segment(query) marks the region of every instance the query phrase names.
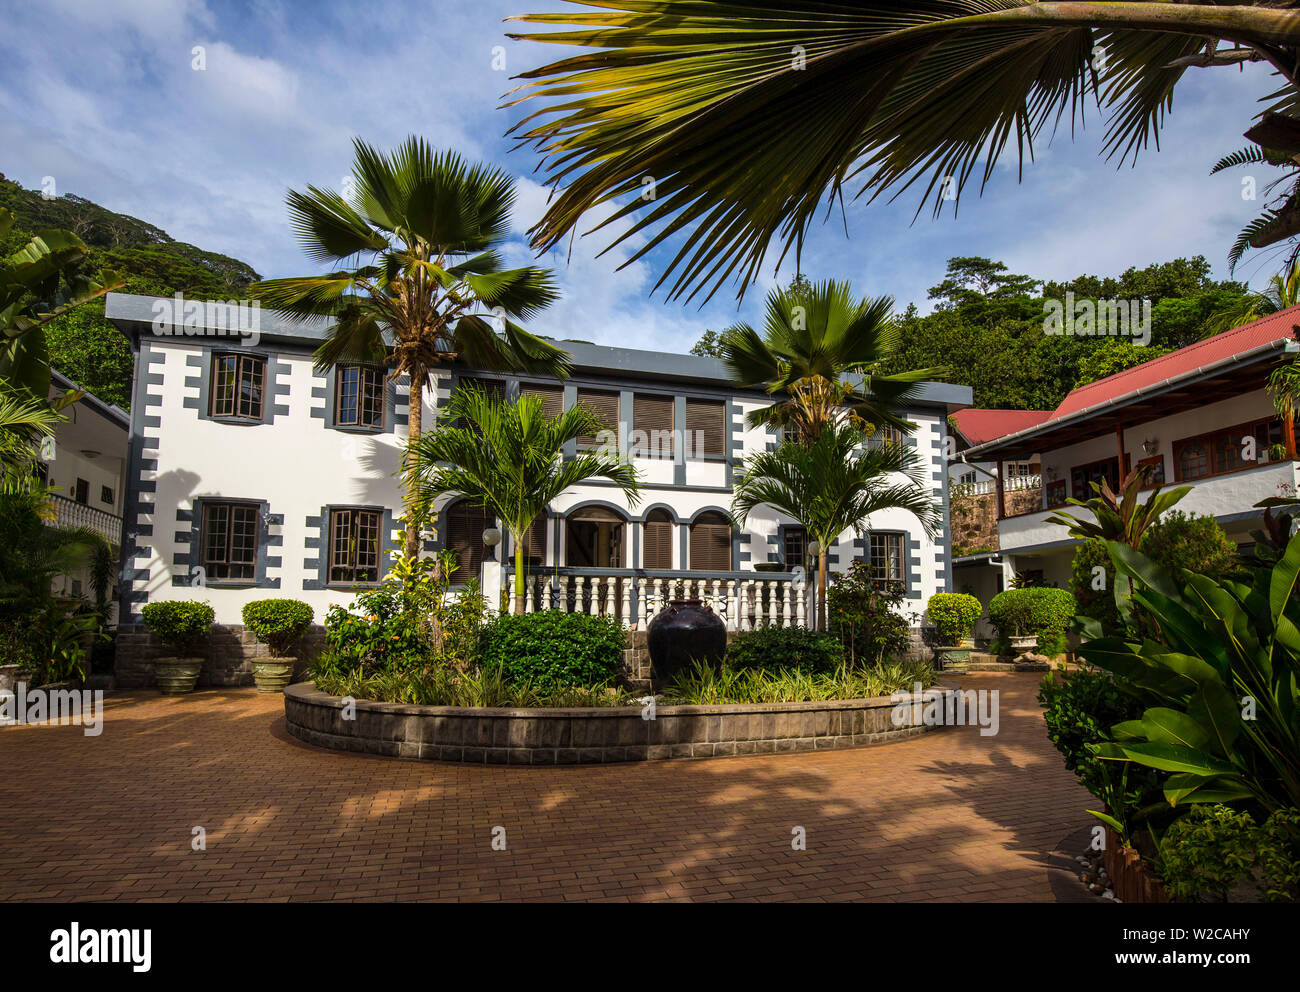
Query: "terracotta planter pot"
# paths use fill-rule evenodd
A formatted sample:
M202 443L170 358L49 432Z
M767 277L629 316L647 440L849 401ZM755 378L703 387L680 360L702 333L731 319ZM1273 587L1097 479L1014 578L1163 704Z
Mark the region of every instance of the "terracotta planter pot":
M281 658L277 659L261 659L253 661L253 674L258 693L271 694L281 693L291 683L297 659L293 658Z
M194 690L204 662L202 658L162 658L155 662L156 683L162 695L179 695L186 694Z

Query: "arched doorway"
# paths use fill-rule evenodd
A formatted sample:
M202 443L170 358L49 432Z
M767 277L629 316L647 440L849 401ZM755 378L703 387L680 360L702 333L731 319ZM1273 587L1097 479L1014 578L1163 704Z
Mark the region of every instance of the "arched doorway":
M568 567L579 568L622 569L626 567L625 547L626 541L626 520L614 510L602 507L586 507L573 512L566 520L566 562Z

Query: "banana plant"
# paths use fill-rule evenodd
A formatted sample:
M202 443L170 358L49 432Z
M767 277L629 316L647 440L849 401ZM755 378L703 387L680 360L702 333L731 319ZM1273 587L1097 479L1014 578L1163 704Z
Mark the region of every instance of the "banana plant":
M1106 544L1118 572L1130 578L1133 599L1155 624L1156 633L1137 644L1118 636L1102 637L1081 646L1085 660L1118 676L1150 703L1141 718L1112 727L1113 741L1091 746L1101 759L1133 762L1169 773L1163 791L1170 805L1250 802L1269 812L1300 804L1300 541L1292 537L1277 564L1256 570L1250 584L1184 573L1182 584L1135 549L1115 540Z

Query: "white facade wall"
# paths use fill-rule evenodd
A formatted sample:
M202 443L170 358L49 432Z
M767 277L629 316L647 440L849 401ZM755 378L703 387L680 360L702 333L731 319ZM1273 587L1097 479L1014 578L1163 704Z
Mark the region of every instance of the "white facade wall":
M406 433L406 388L400 387L387 434L361 435L328 429L324 417L328 380L314 373L309 341L297 349L272 342L251 350L268 356L266 402L274 411L273 423L239 427L200 416L208 361L203 340L141 335L133 411L132 493L126 511L131 531L125 580L130 622L146 602L185 599L210 601L221 624L240 624L243 604L262 598L295 598L312 605L319 623L330 605L350 602L350 590L322 588L319 563L329 536L322 532L321 508L344 505L385 508L395 523L389 535L396 542L402 503L396 474ZM670 506L683 528L701 511L730 509L730 478L738 458L765 449L775 441L765 430L749 430L744 417L763 403L760 397L727 396L734 441L727 461L687 461L683 486L672 460L637 458L643 492L640 507L628 514L626 561L639 569L633 550L644 545L636 520L654 505ZM264 503L264 560L255 589L206 581L199 587L196 508L206 498ZM932 541L909 514L891 510L870 521L871 528L908 534L909 612L921 613L929 596L950 586L945 540ZM925 480L939 500L946 500L944 449L947 409L909 410L908 417L920 426L914 438L925 465ZM736 570L779 558L778 527L785 522L770 511L755 513L741 532ZM581 505L599 502L629 510L618 488L586 484L565 495L551 508L560 517ZM865 546L860 534L846 533L832 552L833 569L844 572ZM436 406L450 395L452 376L443 374L426 397L423 414L426 429L435 422ZM563 566L564 538L549 527L547 564ZM687 395L706 395L706 387L668 381L645 387ZM637 387L611 373L603 381L606 387L629 391ZM674 567L685 572L680 540L674 542ZM600 373L589 370L574 375L590 378Z

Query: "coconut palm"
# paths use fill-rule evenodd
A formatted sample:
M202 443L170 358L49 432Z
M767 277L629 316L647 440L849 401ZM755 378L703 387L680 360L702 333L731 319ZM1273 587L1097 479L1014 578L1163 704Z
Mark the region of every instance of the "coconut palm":
M562 376L568 371L567 354L517 324L549 307L558 296L549 270L533 267L506 269L498 249L508 238L510 213L516 197L513 179L500 170L468 164L453 152L435 153L425 141L413 136L391 154L383 154L360 140L354 141L355 159L346 195L313 186L287 196L292 225L301 245L312 260L345 267L328 274L266 281L254 288L259 298L280 314L327 320L326 338L315 354L318 372L344 361L383 365L394 376L409 376L409 437L418 439L422 430L422 397L432 371L456 360L481 369L524 370ZM419 555L419 524L407 513L405 554L412 559ZM492 327L493 319L504 325L501 334Z
M1255 321L1300 304L1300 260L1293 260L1286 270L1271 277L1268 288L1261 292L1241 296L1227 307L1211 315L1206 323L1204 336L1212 336Z
M921 459L910 446L894 444L866 447L867 436L852 424L832 423L810 447L789 439L775 450L754 455L742 462L732 501L732 513L741 525L760 506L766 505L798 521L820 546L818 561L819 589L826 590L828 557L831 546L846 531L864 528L873 514L896 508L912 514L930 534L937 534L942 514L923 478ZM826 629L825 594L818 597L818 628Z
M1292 359L1279 365L1271 374L1268 384L1268 389L1276 410L1282 422L1287 457L1293 459L1298 457L1295 425L1300 411L1300 363Z
M28 491L34 478L39 445L44 438L52 437L56 426L67 419L48 404L28 397L25 393L17 394L0 389L0 493L13 494Z
M640 500L637 470L604 447L583 450L568 459L563 455L566 445L583 437L594 437L612 428L597 415L581 404L553 417L547 417L541 397L522 395L514 402L494 397L475 386L462 386L454 393L443 414L441 428L410 441L407 473L409 486L423 512L430 511L437 500L447 496L462 497L488 510L505 525L514 544L516 609L524 609L525 569L524 539L535 519L556 499L581 482L601 478L616 483L632 507Z
M547 27L515 38L581 48L582 52L527 73L514 103L536 98L539 107L512 130L542 153L547 177L560 193L532 234L538 251L556 245L592 207L619 201L603 223L640 242L627 264L655 250L670 236L684 236L658 284L672 279L671 296L711 293L733 276L743 288L752 282L774 238L796 253L821 204L843 198L846 186L871 198L917 186L937 212L973 179L983 186L1011 140L1023 163L1033 155L1035 142L1063 121L1082 123L1086 105L1095 100L1108 116L1105 149L1124 162L1156 138L1175 88L1189 69L1263 62L1277 72L1263 122L1273 133L1251 139L1278 152L1300 153L1300 123L1286 115L1296 110L1300 15L1275 0L1231 4L1150 2L1032 2L1028 0L861 0L852 4L796 0L711 4L688 0L582 0L581 8L515 18ZM1277 240L1300 231L1300 216L1275 236Z
M830 281L814 284L806 282L768 294L763 334L744 322L726 329L720 337L723 359L734 381L740 386L764 389L780 398L772 405L750 414L751 424L770 424L789 429L805 443L813 443L830 424L849 418L860 424L889 425L907 432L912 426L895 412L914 394L920 382L937 375L940 370L930 369L889 376L873 374L872 367L892 352L896 339L892 298L855 299L848 283Z

